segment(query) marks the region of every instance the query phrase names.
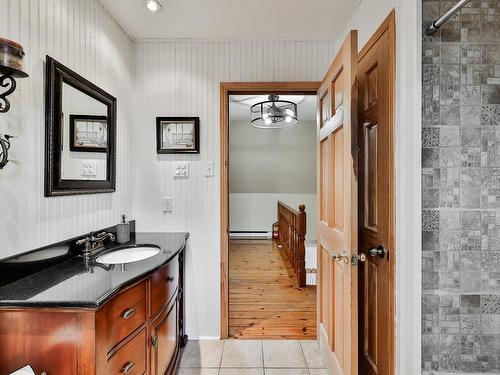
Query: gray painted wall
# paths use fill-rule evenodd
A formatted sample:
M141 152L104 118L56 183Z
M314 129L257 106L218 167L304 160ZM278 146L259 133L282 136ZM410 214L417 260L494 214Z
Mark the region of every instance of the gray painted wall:
M249 121L231 121L229 131L229 147L230 151L229 176L229 187L230 193L278 193L301 194L316 194L316 123L304 121L292 127L283 129L258 129L251 126Z
M500 372L500 51L500 2L491 0L473 1L432 37L423 36L422 64L423 83L422 180L423 185L422 242L423 293L422 302L422 364L425 374ZM423 0L424 28L453 2Z

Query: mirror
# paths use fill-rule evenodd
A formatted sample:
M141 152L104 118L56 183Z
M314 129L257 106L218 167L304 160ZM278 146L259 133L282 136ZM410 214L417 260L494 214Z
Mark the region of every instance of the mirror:
M116 142L115 138L116 120L116 99L112 96L55 60L47 56L46 105L46 173L45 196L54 196L111 192L115 191L115 156Z

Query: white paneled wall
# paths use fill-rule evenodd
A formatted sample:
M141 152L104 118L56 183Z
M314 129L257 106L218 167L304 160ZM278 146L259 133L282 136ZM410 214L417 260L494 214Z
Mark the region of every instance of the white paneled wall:
M138 101L134 107L134 125L132 129L134 146L133 199L133 215L138 221L138 230L179 231L190 231L191 237L187 260L186 284L187 298L187 329L190 337L219 336L219 259L220 243L219 180L220 176L219 159L219 85L221 81L309 81L322 79L333 57L335 44L329 41L313 42L209 41L148 41L138 43L136 47L136 92ZM201 154L188 156L157 155L155 145L155 116L199 116L201 120ZM189 160L191 177L184 180L174 180L172 168L175 160ZM173 197L173 212L167 215L162 212L159 199L163 196ZM204 177L202 168L205 161L215 161L215 177Z
M12 142L11 157L21 164L10 164L0 172L0 258L113 224L119 220L121 213L126 213L129 206L129 182L130 168L129 145L132 105L132 84L134 69L134 44L113 20L98 0L0 0L0 36L15 40L22 44L26 52L25 63L29 78L18 81L18 89L11 97L11 110L6 114L0 114L0 132L17 136ZM45 127L44 92L45 58L47 54L58 60L118 98L117 134L117 193L86 196L51 198L44 198L44 135Z

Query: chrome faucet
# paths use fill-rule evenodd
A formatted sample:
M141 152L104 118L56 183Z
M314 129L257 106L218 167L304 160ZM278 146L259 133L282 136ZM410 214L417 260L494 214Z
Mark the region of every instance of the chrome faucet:
M115 241L115 235L111 233L103 232L96 235L94 232L91 232L90 235L75 242L79 246L83 245L85 246L82 253L85 259L89 259L92 254L100 250L104 249L104 241L108 238L111 242Z

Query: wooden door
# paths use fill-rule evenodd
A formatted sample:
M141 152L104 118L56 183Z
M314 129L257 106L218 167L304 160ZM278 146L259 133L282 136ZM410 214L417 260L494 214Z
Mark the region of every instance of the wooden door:
M359 251L367 255L367 260L359 270L359 304L360 312L359 327L360 375L394 375L394 267L395 258L393 251L394 216L393 143L394 39L394 17L392 13L370 40L360 53L358 68L359 96L359 127L358 131L360 143L359 169L360 173L359 194Z
M357 150L356 132L357 128L356 115L357 111L356 84L357 50L357 31L351 31L340 49L318 91L319 106L318 123L318 201L319 213L318 236L318 263L319 267L318 310L320 345L331 374L356 375L358 363L357 302L357 267L352 265L356 262L358 241L357 234L358 227L357 216Z
M153 375L163 375L167 372L170 363L175 356L178 347L177 342L179 336L178 333L177 317L178 311L178 303L176 298L173 303L152 323L153 325L151 331L151 345L152 349L151 358L151 370Z

